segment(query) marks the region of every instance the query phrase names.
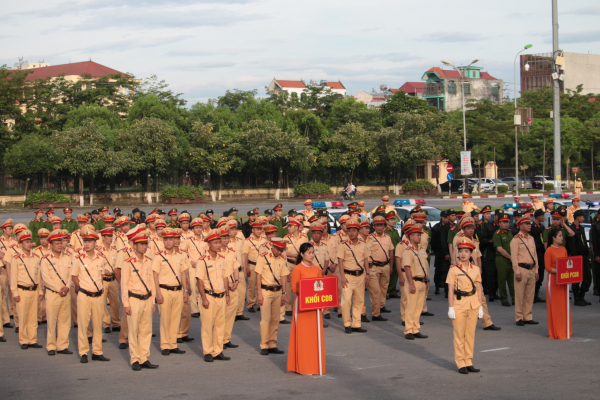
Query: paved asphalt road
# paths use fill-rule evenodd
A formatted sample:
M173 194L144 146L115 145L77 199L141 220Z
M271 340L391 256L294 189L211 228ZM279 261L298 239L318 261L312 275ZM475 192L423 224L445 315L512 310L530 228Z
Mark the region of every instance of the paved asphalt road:
M422 317L422 333L430 336L426 340L405 341L399 315L399 299L390 300L387 306L394 312L386 315L390 321L365 323L366 333L344 334L342 321L334 315L325 331L327 362L327 376L303 376L286 372L286 355L259 356L259 314L245 313L252 319L235 323L232 341L241 347L225 351L232 361L207 363L202 360L199 319L193 319L190 336L197 338L194 342L181 344L180 348L188 352L184 355L160 356L158 336L152 340L150 361L161 366L158 370L130 371L128 350L118 350L118 333L105 334L104 354L112 360L106 363L91 361L87 364L80 364L76 355L48 357L44 349L21 350L13 328L5 331L6 343L0 343L0 399L162 399L166 398L201 399L385 399L513 399L517 398L540 399L596 399L600 380L597 369L600 350L600 305L597 297L587 294L593 306L573 308L574 339L560 341L547 339L547 317L545 304L534 304L534 319L541 323L535 326L516 327L514 320L514 308L502 307L498 301L488 304L494 324L502 327L501 332L484 331L479 321L476 334L474 364L481 372L465 376L457 374L453 356L452 324L447 317L447 302L442 295L434 295L432 288L428 305L434 317ZM287 354L290 325L281 325L278 344ZM46 325L40 325L39 343L45 345ZM76 332L72 329L70 350L77 350ZM153 330L158 334L159 313L154 315Z

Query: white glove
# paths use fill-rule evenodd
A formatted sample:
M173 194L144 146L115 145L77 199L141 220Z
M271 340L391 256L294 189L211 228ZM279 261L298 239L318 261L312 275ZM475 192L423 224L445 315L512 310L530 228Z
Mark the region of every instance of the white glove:
M484 306L480 306L479 308L478 317L480 319L482 319L484 314L483 307Z
M448 317L451 319L456 319L456 315L455 312L454 307L449 307L448 312Z

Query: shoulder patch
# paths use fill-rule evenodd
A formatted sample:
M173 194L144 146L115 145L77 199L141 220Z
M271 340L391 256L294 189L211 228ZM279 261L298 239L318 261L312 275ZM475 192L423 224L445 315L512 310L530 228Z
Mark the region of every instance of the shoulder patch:
M44 255L43 254L42 258L46 258L50 256L50 253L48 253Z
M133 258L135 257L130 257L126 259L125 262L129 262L135 259Z
M502 232L499 230L495 232L498 234L499 234Z
M200 256L199 259L199 260L203 260L208 256L206 255L202 255L204 256Z
M345 240L341 241L341 244L345 244L349 241L348 240Z
M20 258L21 254L17 254L12 257L16 258Z
M68 255L72 255L72 254L69 250L65 250L64 253L64 254Z
M267 253L268 255L268 252L264 252L259 255L261 257L266 256Z
M81 253L79 254L78 254L74 257L76 258L80 258L84 256L86 254Z
M217 253L219 257L220 256L221 258L225 258L225 257L222 253Z
M36 253L32 253L34 256L39 258L41 257L37 254Z
M106 256L102 253L97 254L101 257L106 258Z

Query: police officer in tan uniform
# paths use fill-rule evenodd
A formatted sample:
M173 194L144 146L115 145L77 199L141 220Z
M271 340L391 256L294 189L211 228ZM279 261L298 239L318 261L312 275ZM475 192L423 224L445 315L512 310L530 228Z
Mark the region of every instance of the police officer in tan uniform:
M302 244L308 242L308 236L301 231L302 226L302 222L294 218L290 218L288 222L288 228L289 234L283 238L287 239L288 244L286 248L287 265L290 273L286 280L284 293L286 293L285 300L285 313L288 317L292 315L292 300L291 279L291 274L296 266L296 259L299 252L299 249ZM309 227L311 223L305 222L304 226Z
M535 286L536 282L539 278L538 271L538 262L534 238L529 235L531 228L531 219L527 216L523 216L517 223L517 227L520 231L512 240L510 244L512 266L515 274L514 278L515 294L515 318L517 326L523 326L526 324L536 325L540 323L532 319L532 310L535 292Z
M239 281L236 289L237 293L237 299L238 303L237 307L235 320L249 320L250 318L244 316L243 314L246 298L247 289L246 280L246 275L244 272L242 251L245 239L243 237L239 238L239 233L237 222L233 217L227 219L228 232L230 237L228 247L233 248L235 252L236 260L238 264L238 277Z
M237 348L239 346L231 342L231 337L234 324L236 317L238 305L238 299L239 291L238 291L240 275L243 270L240 265L237 258L236 250L229 246L231 238L227 221L225 223L221 228L221 245L220 252L224 257L227 264L228 271L232 272L227 276L227 282L229 287L230 301L226 308L225 315L225 322L223 342L223 346L226 348Z
M404 290L407 295L407 302L405 314L405 338L409 340L413 340L417 338L423 339L429 337L420 333L420 317L424 302L429 289L428 268L426 251L424 247L420 245L421 239L421 224L416 224L405 232L410 242L404 251L402 257L402 262L406 279L405 283L408 287Z
M567 208L567 218L568 222L572 224L574 221L574 212L581 209L580 204L580 199L578 196L572 199L572 205Z
M530 196L532 203L533 208L536 210L540 209L545 211L545 207L543 202L539 200L535 194L531 194L528 196Z
M10 322L10 316L14 310L14 298L9 292L7 267L10 267L10 260L8 262L0 261L0 334L0 338L3 338L3 328L11 328L14 326ZM14 228L12 219L7 219L0 227L4 233L0 237L0 260L4 260L8 255L9 259L11 255L15 253L11 250L11 246L17 245L17 241L12 236ZM10 313L7 304L7 297L10 307Z
M121 320L119 312L120 306L118 282L116 280L115 269L117 254L117 248L113 245L114 241L114 226L106 226L99 232L101 237L102 244L97 246L96 250L105 257L108 269L110 274L103 276L104 291L103 296L104 300L108 299L110 311L110 313L105 305L103 321L104 333L108 333L121 330Z
M247 305L248 311L254 313L257 296L257 285L255 269L259 253L259 247L264 242L263 231L263 226L261 222L256 220L251 224L252 234L243 242L242 252L244 272L248 279L247 284Z
M386 222L384 216L376 216L373 220L373 227L376 231L367 237L367 244L370 249L370 278L368 287L371 302L372 312L372 321L387 321L387 319L381 316L381 312L389 312L385 307L386 298L392 266L392 262L394 249L390 235L384 233Z
M461 205L462 209L465 213L466 214L468 214L475 210L479 211L481 209L475 205L472 201L469 201L469 197L470 197L468 193L463 193L462 196L463 201Z

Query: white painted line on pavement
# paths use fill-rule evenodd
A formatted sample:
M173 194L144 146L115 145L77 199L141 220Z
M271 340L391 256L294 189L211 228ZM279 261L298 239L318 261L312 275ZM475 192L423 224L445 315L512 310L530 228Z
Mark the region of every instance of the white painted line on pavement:
M485 350L479 352L489 352L505 350L510 349L509 347L502 347L504 348L500 348Z
M360 367L350 368L353 370L362 370L376 368L390 366L395 365L393 364L388 364L386 365L382 365L367 367Z
M329 379L335 380L336 378L326 375L311 375L312 378L316 378Z

